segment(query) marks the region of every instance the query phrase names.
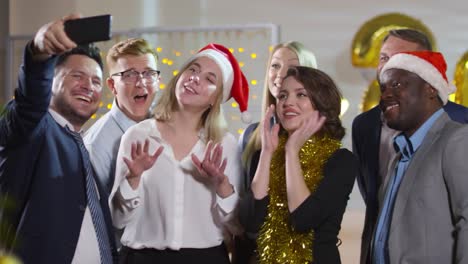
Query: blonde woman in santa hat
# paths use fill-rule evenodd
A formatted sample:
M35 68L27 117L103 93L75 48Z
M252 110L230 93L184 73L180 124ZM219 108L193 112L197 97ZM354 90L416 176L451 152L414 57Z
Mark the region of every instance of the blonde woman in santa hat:
M190 59L163 91L154 111L155 118L140 123L130 128L123 136L118 155L115 181L110 198L110 204L114 225L118 228L124 228L120 263L229 263L228 253L223 242L223 232L231 225L234 210L237 204L241 169L236 139L226 131L226 124L220 105L232 96L239 104L241 111L246 111L248 94L248 84L234 57L225 46L210 43Z
M261 119L265 117L267 107L276 102L275 95L280 87L289 67L294 66L304 66L317 68L317 62L314 54L301 43L297 41L290 41L276 45L272 50L266 65L266 69L263 93ZM259 123L255 123L248 126L244 131L239 140L239 145L241 146L243 171L242 186L243 190L248 190L256 170L261 147L261 139ZM238 264L242 264L249 263L254 255L256 234L247 233L242 236L236 237L235 244L236 249L233 255L233 263ZM240 211L241 220L244 224L250 220L244 217L243 211Z

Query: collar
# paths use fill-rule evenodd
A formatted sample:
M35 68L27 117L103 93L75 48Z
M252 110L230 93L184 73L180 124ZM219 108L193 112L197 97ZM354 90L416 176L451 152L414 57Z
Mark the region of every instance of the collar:
M50 108L48 110L54 120L62 127L67 127L72 131L81 134L84 132L83 129L78 130L80 131L75 131L75 129L73 125L64 117L54 110Z
M441 108L428 118L418 130L409 138L402 132L394 138L394 147L397 152L401 152L403 161L411 159L413 155L422 143L426 135L435 122L444 112L443 108Z
M112 106L109 112L114 119L115 121L122 130L122 131L126 131L127 129L133 125L137 124L137 122L128 117L118 106L116 100L114 99Z

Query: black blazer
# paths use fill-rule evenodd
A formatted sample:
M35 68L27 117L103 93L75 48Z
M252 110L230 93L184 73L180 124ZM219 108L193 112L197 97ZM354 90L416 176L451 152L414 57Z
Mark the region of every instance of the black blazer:
M70 263L74 255L86 207L85 176L79 148L73 138L48 114L55 59L52 58L42 63L34 62L26 48L24 61L19 74L19 86L15 93L15 98L6 106L6 113L0 120L0 195L9 197L15 202L14 207L2 221L7 221L12 228L17 230L12 235L17 242L14 251L24 263ZM117 259L111 222L106 193L97 180L101 205L103 210L115 263Z
M370 248L372 237L378 214L378 201L377 197L379 188L381 184L379 174L379 153L381 129L381 111L378 105L370 110L359 115L354 120L352 126L352 139L353 153L357 156L359 164L359 173L357 177L357 182L362 196L366 205L365 221L362 235L361 250L361 264L371 263L369 258ZM468 108L449 101L444 107L445 110L452 120L462 123L468 123Z
M314 194L310 195L300 206L289 215L290 224L299 232L309 232L312 228L315 232L315 239L313 245L313 264L336 264L341 263L339 252L337 247L338 239L338 234L341 227L342 218L346 208L349 195L352 190L357 172L357 164L356 159L352 153L345 149L339 149L331 156L324 166L324 177ZM267 213L267 207L269 203L269 195L261 200L256 200L253 196L252 192L248 191L245 197L240 201L239 210L239 219L246 232L253 234L258 233L265 220ZM257 168L258 160L256 157L251 166ZM249 179L254 178L251 174Z

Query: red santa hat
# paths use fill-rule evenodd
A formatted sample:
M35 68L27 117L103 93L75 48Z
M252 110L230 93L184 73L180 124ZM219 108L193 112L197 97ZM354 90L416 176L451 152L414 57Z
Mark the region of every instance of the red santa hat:
M227 101L232 97L238 103L241 114L241 120L246 123L251 123L251 115L247 112L249 93L249 89L248 82L241 70L238 62L229 49L222 45L213 43L211 43L201 49L188 61L190 62L200 57L207 57L213 60L220 68L222 73L223 87L223 102Z
M410 52L403 52L393 55L385 65L382 70L379 77L382 78L383 73L387 70L392 69L402 69L416 74L438 91L439 96L445 105L448 99L448 95L456 91L456 87L449 83L446 74L447 67L446 62L442 54L438 52L428 51L412 51Z

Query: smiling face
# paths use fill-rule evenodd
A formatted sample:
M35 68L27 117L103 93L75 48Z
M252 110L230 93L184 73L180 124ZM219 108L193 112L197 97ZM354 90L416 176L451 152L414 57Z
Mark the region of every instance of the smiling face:
M400 69L388 69L381 76L381 102L380 106L384 114L385 119L389 127L404 132L407 136L411 136L436 110L442 106L438 98L437 91L428 84L416 74Z
M132 82L125 80L124 76L113 76L107 79L107 85L115 96L118 107L131 119L138 122L146 118L148 114L148 110L154 98L156 89L159 82L159 78L151 82L142 80L141 75L136 81ZM110 69L110 75L121 72L130 70L134 70L141 73L150 70L156 70L156 61L153 54L145 54L143 55L126 55L118 58Z
M190 64L181 74L176 84L175 93L179 106L186 108L193 108L197 110L204 111L216 102L216 97L222 90L217 88L220 87L223 79L220 67L211 59L207 57L200 57L190 63Z
M290 134L300 127L302 124L311 113L316 110L313 106L311 101L303 84L299 82L292 76L284 79L280 90L277 96L276 111L282 127Z
M65 62L56 68L52 88L52 97L50 107L61 115L71 123L75 128L79 128L97 111L102 92L102 70L96 61L84 55L72 55L67 58Z
M270 92L275 97L278 93L279 88L281 88L283 82L283 78L285 77L289 67L294 66L299 66L299 60L297 54L290 49L284 47L280 48L273 53L271 61L269 66L268 79L268 85Z

